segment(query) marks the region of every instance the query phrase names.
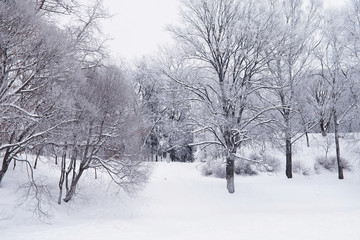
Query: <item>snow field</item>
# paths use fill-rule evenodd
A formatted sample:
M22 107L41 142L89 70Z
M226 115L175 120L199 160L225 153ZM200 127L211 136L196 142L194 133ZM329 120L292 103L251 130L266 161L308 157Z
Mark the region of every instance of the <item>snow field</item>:
M113 188L104 180L95 182L90 179L81 183L82 192L69 204L53 205L54 217L41 221L34 219L31 212L25 210L26 206L17 206L16 194L12 192L17 183L16 175L12 170L0 188L0 224L1 240L43 239L56 240L61 239L78 240L119 239L134 240L143 239L168 240L193 239L216 240L228 238L235 239L257 239L328 240L337 239L360 240L360 177L358 169L351 172L345 172L345 179L341 181L337 179L336 173L324 172L320 174L311 173L308 177L296 173L291 181L286 178L284 173L272 174L261 173L260 175L250 177L236 176L235 181L236 192L231 195L227 193L225 180L201 175L199 171L200 163L154 163L154 172L147 186L135 196L128 196L121 192L115 196L109 188ZM304 164L310 167L316 154L321 155L320 146L312 143L311 148L296 147L296 158L303 159ZM345 145L344 155L355 156ZM49 180L53 177L55 182L58 176L48 176ZM57 198L55 190L55 203Z

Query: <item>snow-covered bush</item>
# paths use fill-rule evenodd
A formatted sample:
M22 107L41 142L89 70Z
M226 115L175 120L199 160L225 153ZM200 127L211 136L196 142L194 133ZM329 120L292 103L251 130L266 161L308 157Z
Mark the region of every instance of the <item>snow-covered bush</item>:
M213 171L213 175L217 178L226 178L226 164L224 163L220 164L215 165L215 167Z
M268 155L262 155L261 159L262 161L262 165L261 170L265 172L274 172L272 173L279 172L281 169L281 163L279 159L275 157Z
M207 176L209 176L213 174L213 169L207 161L206 163L201 166L200 170L202 175Z
M324 156L322 157L320 157L316 158L314 166L314 169L316 173L320 173L321 169L324 169L333 172L337 170L337 160L335 156L328 157ZM344 170L352 171L352 167L350 163L347 159L343 158L341 158L341 164Z
M250 161L245 161L246 163L244 164L251 166L251 168L253 172L249 171L247 172L251 173L246 175L255 175L259 173L257 172L273 172L271 173L279 172L281 169L281 163L279 159L275 157L269 155L263 154L257 155L259 154L251 154L249 158Z
M334 158L329 158L325 156L321 157L316 158L314 166L315 173L316 171L318 174L321 168L331 171L335 171L336 169L336 161L331 161L333 160L337 160Z
M204 164L202 166L200 170L202 174L202 175L207 176L211 176L211 175L217 178L225 178L226 176L226 167L225 162L214 160L216 161L208 161Z
M235 161L235 167L234 172L239 175L248 175L252 176L253 175L257 175L258 173L256 166L253 162L248 161L244 160L237 160L239 161Z
M237 159L234 164L234 171L236 175L251 176L257 175L261 172L272 172L272 173L280 171L281 167L280 159L267 155L263 155L251 154L248 159ZM213 176L217 178L226 178L226 165L225 161L221 160L208 160L201 166L200 170L202 175L207 176Z
M300 174L307 176L311 174L310 173L311 169L303 164L302 163L301 161L294 161L292 167L293 173Z

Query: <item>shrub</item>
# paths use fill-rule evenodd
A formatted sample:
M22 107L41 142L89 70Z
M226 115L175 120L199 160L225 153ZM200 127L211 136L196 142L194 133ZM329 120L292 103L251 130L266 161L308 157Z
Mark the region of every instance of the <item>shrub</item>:
M325 169L329 171L333 172L337 170L337 160L336 156L333 156L329 157L317 157L314 165L314 169L316 173L319 173L321 169ZM348 160L344 158L341 158L341 164L344 170L352 171L352 167Z
M266 155L259 155L253 154L248 158L254 161L242 160L236 160L234 164L234 170L235 174L240 175L248 175L250 176L257 175L261 172L278 172L281 168L281 164L279 159ZM226 166L225 162L218 160L214 160L212 161L208 161L201 166L200 170L202 175L207 176L211 175L218 178L226 178Z
M325 169L332 172L336 170L336 158L330 157L331 158L326 157L322 156L324 157L318 157L315 162L314 169L317 172L319 172L320 168Z
M226 168L225 163L221 162L214 162L208 161L201 167L201 171L202 175L207 176L213 175L214 177L221 178L226 178Z
M220 163L216 164L215 163L213 170L213 175L217 178L226 178L226 164L224 163L218 164Z
M205 176L209 176L213 174L213 169L209 166L210 165L206 163L199 169L201 170L201 174Z
M352 166L351 164L347 159L341 158L341 164L344 170L352 171Z
M281 169L281 163L279 159L275 157L269 155L265 155L261 154L260 156L256 154L253 154L248 158L257 162L250 162L252 161L248 162L259 171L264 172L273 172L271 173L279 172Z
M310 175L310 168L309 168L305 166L299 161L294 161L292 165L292 169L293 173L300 174L307 176Z
M271 173L279 172L281 169L281 162L278 158L271 156L267 155L263 155L262 158L263 164L263 168L262 166L263 171L268 172L273 172Z
M242 175L248 175L253 176L251 175L256 175L259 173L256 171L256 167L255 164L249 161L243 160L236 160L234 166L235 164L234 169L235 174Z

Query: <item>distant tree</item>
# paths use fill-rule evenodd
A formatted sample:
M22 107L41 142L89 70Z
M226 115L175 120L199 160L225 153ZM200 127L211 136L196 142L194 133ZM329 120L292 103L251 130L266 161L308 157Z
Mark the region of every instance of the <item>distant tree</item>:
M181 88L173 82L168 80L164 74L159 70L158 63L148 60L139 64L134 74L138 86L139 96L144 107L150 122L149 131L145 143L150 151L152 158L155 157L156 161L170 155L171 161L193 161L192 149L188 144L193 143L191 129L186 124L186 120L189 115L189 104L186 97L187 93Z
M320 41L316 39L316 36L320 21L319 12L319 8L314 1L310 1L309 5L304 12L304 1L294 0L284 2L274 1L273 6L273 11L276 17L275 25L272 27L278 33L273 40L274 46L267 50L271 59L267 63L267 74L270 86L268 88L270 94L266 96L266 101L275 106L278 106L277 111L281 117L275 117L277 125L277 132L284 134L281 138L285 141L286 163L286 176L292 179L292 147L296 134L307 131L306 127L308 124L304 118L305 114L302 110L302 102L306 101L306 94L299 88L303 85L302 81L307 81L313 70L313 66L314 58L312 53Z
M319 51L317 56L321 66L321 71L319 75L328 86L330 109L334 127L335 138L336 154L338 169L338 179L344 179L343 168L341 161L339 135L341 125L349 114L355 108L357 101L357 95L353 88L357 85L352 71L353 67L352 66L351 55L349 43L344 26L344 18L340 16L340 12L333 12L332 17L327 18L323 30L324 38L321 51ZM336 16L336 21L334 20L334 16Z
M144 140L144 144L149 152L151 159L149 160L153 161L155 156L155 161L158 161L158 157L162 157L164 151L167 146L162 146L165 144L163 139L165 134L163 129L165 116L168 110L164 102L160 77L156 75L155 71L151 68L153 67L148 65L150 61L144 60L137 65L135 70L133 74L134 82L136 83L137 95L145 116L147 117L148 121L146 136Z
M331 128L332 124L331 125L332 116L331 109L330 111L331 103L330 105L331 98L330 94L331 90L330 86L327 81L326 81L315 72L313 76L310 77L311 82L310 85L307 81L308 86L305 86L305 89L307 89L308 95L308 102L313 108L314 119L317 119L322 136L327 136L327 132L329 132Z
M189 102L187 96L188 94L182 88L171 81L168 81L166 92L168 99L167 103L168 107L166 131L169 133L168 138L168 147L165 151L169 153L171 161L182 162L190 162L194 161L193 150L191 145L194 141L192 132L193 128L189 123L189 119L191 115L192 110Z

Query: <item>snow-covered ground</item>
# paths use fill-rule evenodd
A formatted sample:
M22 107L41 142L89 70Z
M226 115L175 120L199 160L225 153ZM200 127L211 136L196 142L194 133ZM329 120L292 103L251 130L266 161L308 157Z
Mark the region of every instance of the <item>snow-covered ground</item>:
M352 172L345 172L345 180L338 180L336 173L323 172L319 175L312 172L309 176L295 174L293 179L287 180L283 172L276 174L263 174L251 177L235 177L236 193L231 195L227 193L224 179L200 176L198 163L154 163L154 172L146 188L135 196L130 197L123 194L113 195L110 191L106 194L107 185L99 181L87 189L85 185L83 193L77 196L71 204L53 205L54 217L40 221L33 218L32 213L25 210L26 206L18 206L13 190L17 182L15 173L10 171L0 189L0 240L33 239L55 240L104 239L153 239L157 240L188 239L258 239L277 240L286 239L299 240L320 239L329 240L333 239L360 240L360 175L357 169ZM316 149L320 151L320 146L315 146L304 153L298 150L296 154L297 158L313 156Z

